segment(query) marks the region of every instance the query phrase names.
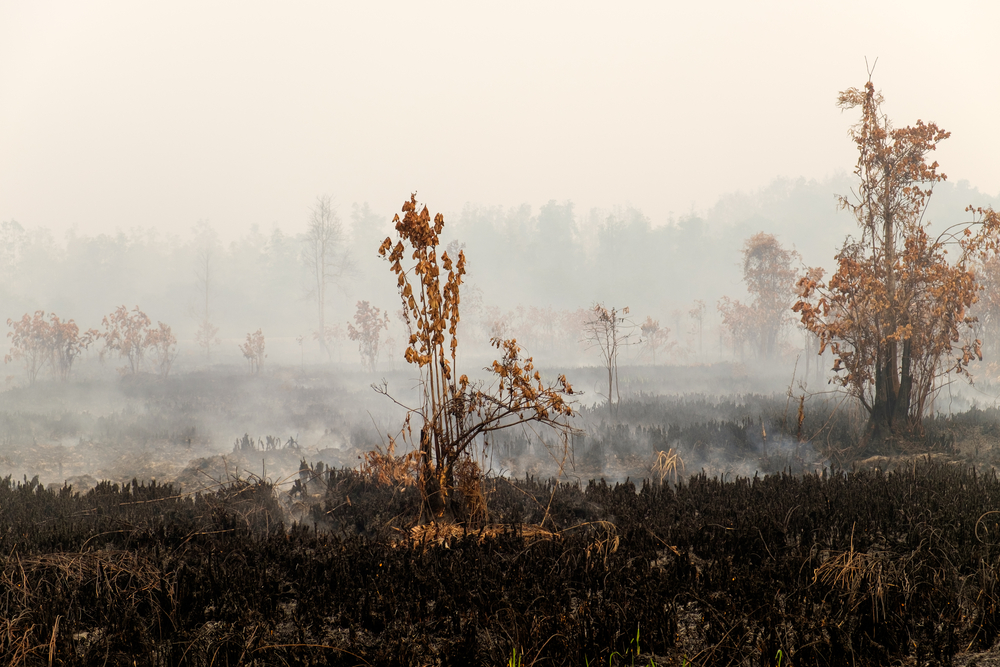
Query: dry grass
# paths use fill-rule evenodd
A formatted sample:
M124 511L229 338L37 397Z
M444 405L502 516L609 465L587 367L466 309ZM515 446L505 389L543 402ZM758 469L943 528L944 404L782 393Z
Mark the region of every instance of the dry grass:
M123 577L133 594L153 590L158 586L161 574L159 569L132 551L99 551L72 553L59 552L23 559L20 563L23 574L15 574L27 587L28 575L35 571L46 570L59 570L62 580L81 583L93 581L98 590L106 588L120 593L119 586ZM6 581L11 573L6 571L2 576Z
M17 618L0 619L0 647L2 647L2 658L11 666L24 664L28 656L49 646L49 640L40 644L36 638L36 629L40 637L44 632L44 628L34 624L29 624L25 618L29 613L25 609Z
M873 615L876 620L880 617L884 620L886 615L885 597L888 590L896 585L899 575L897 564L890 553L883 551L859 552L854 550L853 533L849 550L831 556L814 570L814 581L839 589L847 593L852 607L859 605L865 598L870 596Z
M0 586L6 591L5 609L22 609L20 616L0 620L0 652L4 661L11 665L22 665L31 654L48 651L48 664L52 665L54 660L61 616L57 616L51 628L28 622L30 611L45 594L33 588L33 581L43 587L49 580L44 573L54 571L59 574L56 580L81 587L91 587L101 595L114 595L129 600L134 609L140 601L136 598L151 596L157 588L161 579L162 572L146 560L128 551L101 550L89 552L70 553L60 552L25 558L14 555L7 558L0 574Z
M678 452L671 448L667 451L659 451L651 470L654 474L658 474L661 484L665 478L669 476L674 484L676 484L679 472L683 472L685 469L684 463Z
M395 441L390 437L388 446L385 452L380 449L371 450L365 453L360 472L378 484L404 487L417 485L420 462L420 453L415 450L401 456L395 456Z
M552 540L561 538L560 534L549 531L537 526L527 525L519 526L515 529L508 525L494 524L488 524L478 529L472 530L465 526L449 523L429 523L429 524L414 526L400 542L407 544L435 545L448 547L446 543L453 539L460 539L467 536L473 536L480 542L490 538L494 538L513 530L527 542L542 540Z
M594 541L586 548L586 557L588 568L600 561L606 568L608 557L619 550L620 544L620 538L617 533L617 529L613 523L605 521L598 521L583 525L594 526L597 530Z
M454 463L454 474L457 488L464 501L468 521L475 525L488 520L488 513L486 497L484 492L483 475L479 466L475 460L468 456L464 456Z

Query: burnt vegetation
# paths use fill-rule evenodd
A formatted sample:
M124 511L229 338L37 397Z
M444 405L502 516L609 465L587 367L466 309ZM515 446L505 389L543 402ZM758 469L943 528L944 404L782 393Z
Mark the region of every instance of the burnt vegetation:
M316 308L315 340L328 367L305 369L305 333L297 334L298 370L267 361L283 337L246 332L243 373L214 370L172 374L178 343L169 326L122 304L91 331L40 309L9 321L10 361L24 365L26 385L8 390L0 414L0 470L36 470L55 484L0 476L0 660L11 665L622 665L942 665L995 648L1000 635L1000 489L996 409L955 412L934 402L956 378L996 379L996 367L980 367L995 304L975 308L983 286L995 283L1000 219L992 208L967 208L971 219L931 237L923 215L934 184L945 179L926 158L949 134L930 123L895 129L880 110L882 99L871 82L841 94L840 106L863 111L851 134L859 149L856 189L839 201L859 222L860 237L845 240L829 278L767 232L750 235L742 249L747 302L721 297L719 344L740 362L703 366L706 301L672 313L677 336L687 327L686 365L656 366L656 353L678 355L678 344L651 314L635 322L625 305L501 312L466 282L465 244L443 242L444 219L410 196L378 250L397 289L398 312L359 299L346 337L357 343L367 385L395 344L392 311L404 328L406 370L383 375L363 398L331 367L344 329L328 316L329 291L356 274L332 200L322 196L311 213L304 259ZM590 349L600 364L567 371L601 399L586 405L560 368L537 367L524 341ZM213 243L206 231L198 260L198 344L207 361L220 342L212 316ZM121 365L114 383L76 377L73 362L96 343ZM751 392L784 360L803 352L785 394ZM491 355L484 369L458 354L460 336ZM785 334L797 322L807 343L793 351ZM476 318L460 328L460 292ZM629 349L652 366L625 366Z
M102 483L86 494L5 479L0 484L2 568L0 653L8 664L101 664L129 659L145 664L466 664L503 664L514 654L525 664L629 664L623 655L645 664L771 664L780 651L786 665L883 664L914 658L921 664L949 664L956 652L990 648L999 635L1000 513L1000 479L957 466L917 464L891 472L780 474L726 481L699 474L679 483L557 484L552 480L492 478L486 488L492 513L502 522L488 529L442 525L402 531L392 525L413 525L422 504L418 491L379 483L353 470L304 469L302 487L312 487L309 519L286 525L272 484L264 480L234 480L213 491L185 495L170 485Z

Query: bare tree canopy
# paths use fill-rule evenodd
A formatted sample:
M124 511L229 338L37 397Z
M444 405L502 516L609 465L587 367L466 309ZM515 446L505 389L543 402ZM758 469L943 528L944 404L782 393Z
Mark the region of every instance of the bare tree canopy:
M317 202L311 210L305 239L304 260L310 272L311 294L315 298L318 314L318 327L315 337L329 360L332 355L329 343L332 333L327 326L326 310L328 298L328 291L331 286L342 283L352 275L353 268L342 223L332 204L332 198L328 195L317 197Z

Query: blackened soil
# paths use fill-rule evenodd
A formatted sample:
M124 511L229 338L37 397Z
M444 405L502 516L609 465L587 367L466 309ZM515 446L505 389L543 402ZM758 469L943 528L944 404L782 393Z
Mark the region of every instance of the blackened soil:
M584 665L776 665L781 665L998 664L992 649L1000 634L1000 480L953 466L927 464L885 474L874 470L840 475L772 476L724 481L699 476L673 486L591 483L584 488L530 480L492 480L489 486L490 524L416 532L407 530L419 520L419 500L412 487L381 487L349 471L324 471L322 500L308 500L303 521L288 527L272 485L238 480L212 493L181 495L171 486L102 484L84 495L5 480L0 485L0 659L12 664L268 665L272 664L397 665Z

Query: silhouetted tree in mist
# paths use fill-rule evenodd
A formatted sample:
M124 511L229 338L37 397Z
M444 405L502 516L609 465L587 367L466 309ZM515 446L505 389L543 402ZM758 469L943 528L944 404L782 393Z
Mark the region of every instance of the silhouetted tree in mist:
M799 258L798 253L784 249L774 236L760 232L747 239L743 248L743 279L752 301L748 304L723 296L717 306L723 318L723 325L733 341L734 347L741 350L748 343L753 349L758 359L766 360L773 359L777 353L782 331L791 322L790 309L795 300L795 283L798 276L792 262Z
M354 316L355 326L350 323L347 324L348 338L359 343L359 352L364 368L372 373L376 370L380 351L380 335L382 330L388 330L389 324L389 313L382 313L381 309L373 306L367 301L359 301L356 306L356 312Z
M317 339L328 360L332 359L329 341L332 332L328 331L326 323L326 312L329 288L345 279L351 272L353 267L348 251L343 227L339 217L333 208L330 196L326 195L317 198L316 204L311 210L305 238L304 260L311 274L311 286L317 307L318 319Z
M214 232L204 221L200 221L195 229L198 246L195 262L195 277L201 307L198 313L199 320L197 332L195 338L196 343L205 350L206 358L210 363L212 347L222 344L218 336L219 328L212 323L210 304L211 293L214 283L215 275L217 237Z
M629 308L625 307L620 311L613 307L609 309L603 304L599 303L593 306L583 328L583 340L590 348L598 351L603 367L607 373L608 387L608 401L609 413L614 414L614 399L616 395L620 403L620 393L618 385L618 358L623 348L639 341L635 336L636 325L628 318Z
M255 332L247 334L245 343L238 347L247 361L250 374L259 374L262 363L267 356L265 352L266 341L261 329L257 329Z

